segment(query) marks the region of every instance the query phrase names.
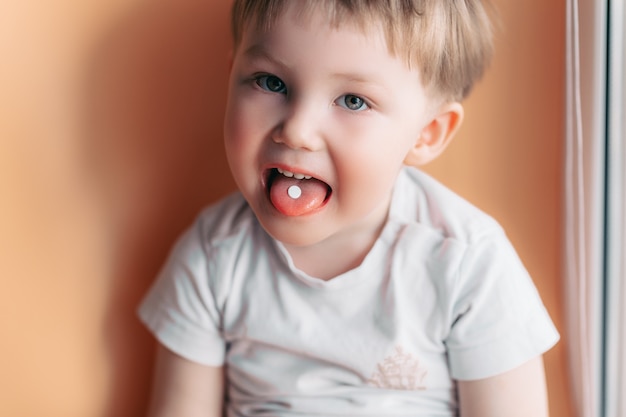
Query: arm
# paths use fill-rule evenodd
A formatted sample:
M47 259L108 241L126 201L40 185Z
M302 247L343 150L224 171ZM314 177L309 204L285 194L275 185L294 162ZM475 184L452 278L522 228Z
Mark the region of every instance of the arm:
M544 369L542 357L540 356L514 369L501 375L474 381L458 381L460 417L548 417L548 403Z
M224 376L223 367L211 367L192 362L179 356L160 345L158 350L153 384L152 395L148 417L217 417L222 416L224 385Z

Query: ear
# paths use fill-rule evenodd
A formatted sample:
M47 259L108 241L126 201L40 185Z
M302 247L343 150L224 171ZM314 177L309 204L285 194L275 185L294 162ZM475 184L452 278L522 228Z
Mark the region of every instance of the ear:
M404 163L411 166L421 166L433 160L441 154L451 141L461 124L463 119L464 113L462 105L458 102L450 102L443 105L438 111L436 115L422 130L418 139L405 158Z

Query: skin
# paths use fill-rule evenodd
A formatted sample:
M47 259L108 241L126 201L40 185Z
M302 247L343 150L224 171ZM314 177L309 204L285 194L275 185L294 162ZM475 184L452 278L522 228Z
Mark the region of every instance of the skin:
M299 19L288 9L268 34L247 28L233 56L225 121L225 143L228 160L237 185L267 232L283 243L298 268L319 279L330 279L359 265L378 237L386 218L395 179L404 164L421 165L437 157L446 147L462 121L463 109L459 103L439 100L421 84L418 71L407 67L402 59L389 54L383 32L374 28L366 34L348 24L332 30L317 13ZM159 347L150 417L193 417L220 416L224 389L224 369L195 364ZM543 362L539 357L509 372L484 380L458 382L461 417L548 416ZM280 213L269 201L266 186L268 171L276 167L313 176L327 183L333 192L323 208L303 216L288 216Z
M148 415L150 417L215 417L222 416L224 389L224 367L214 367L206 366L187 360L159 345L154 371L152 392Z

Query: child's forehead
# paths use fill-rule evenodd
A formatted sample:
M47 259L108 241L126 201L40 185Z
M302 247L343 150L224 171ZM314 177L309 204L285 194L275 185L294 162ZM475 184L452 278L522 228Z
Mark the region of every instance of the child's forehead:
M282 21L288 20L292 27L314 28L319 31L339 31L346 29L353 33L359 33L369 41L380 41L384 42L390 55L395 58L404 59L408 67L412 67L415 63L410 60L410 50L406 47L398 47L398 45L411 44L405 41L405 36L389 30L384 18L373 13L340 11L337 7L331 8L322 6L330 2L297 2L283 2L283 7L276 9L271 13L259 13L250 15L248 19L241 21L239 42L244 33L268 34Z
M279 20L287 19L298 25L308 27L313 26L318 27L322 30L348 28L358 30L366 37L373 34L379 35L384 29L383 18L370 13L341 11L338 7L322 7L328 2L283 2L281 7L276 9L271 13L260 13L253 14L247 19L241 22L241 29L265 32L270 31Z

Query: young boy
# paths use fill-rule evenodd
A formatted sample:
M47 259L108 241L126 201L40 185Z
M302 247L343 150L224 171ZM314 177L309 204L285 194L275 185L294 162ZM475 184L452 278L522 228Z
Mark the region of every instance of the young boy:
M140 316L160 342L150 416L386 416L547 417L547 403L542 356L559 338L524 267L496 222L415 168L432 160L446 148L464 118L461 102L483 71L491 52L489 21L480 0L419 1L401 0L236 0L233 9L234 48L225 121L226 154L240 192L206 209L178 242L156 283L141 307Z

